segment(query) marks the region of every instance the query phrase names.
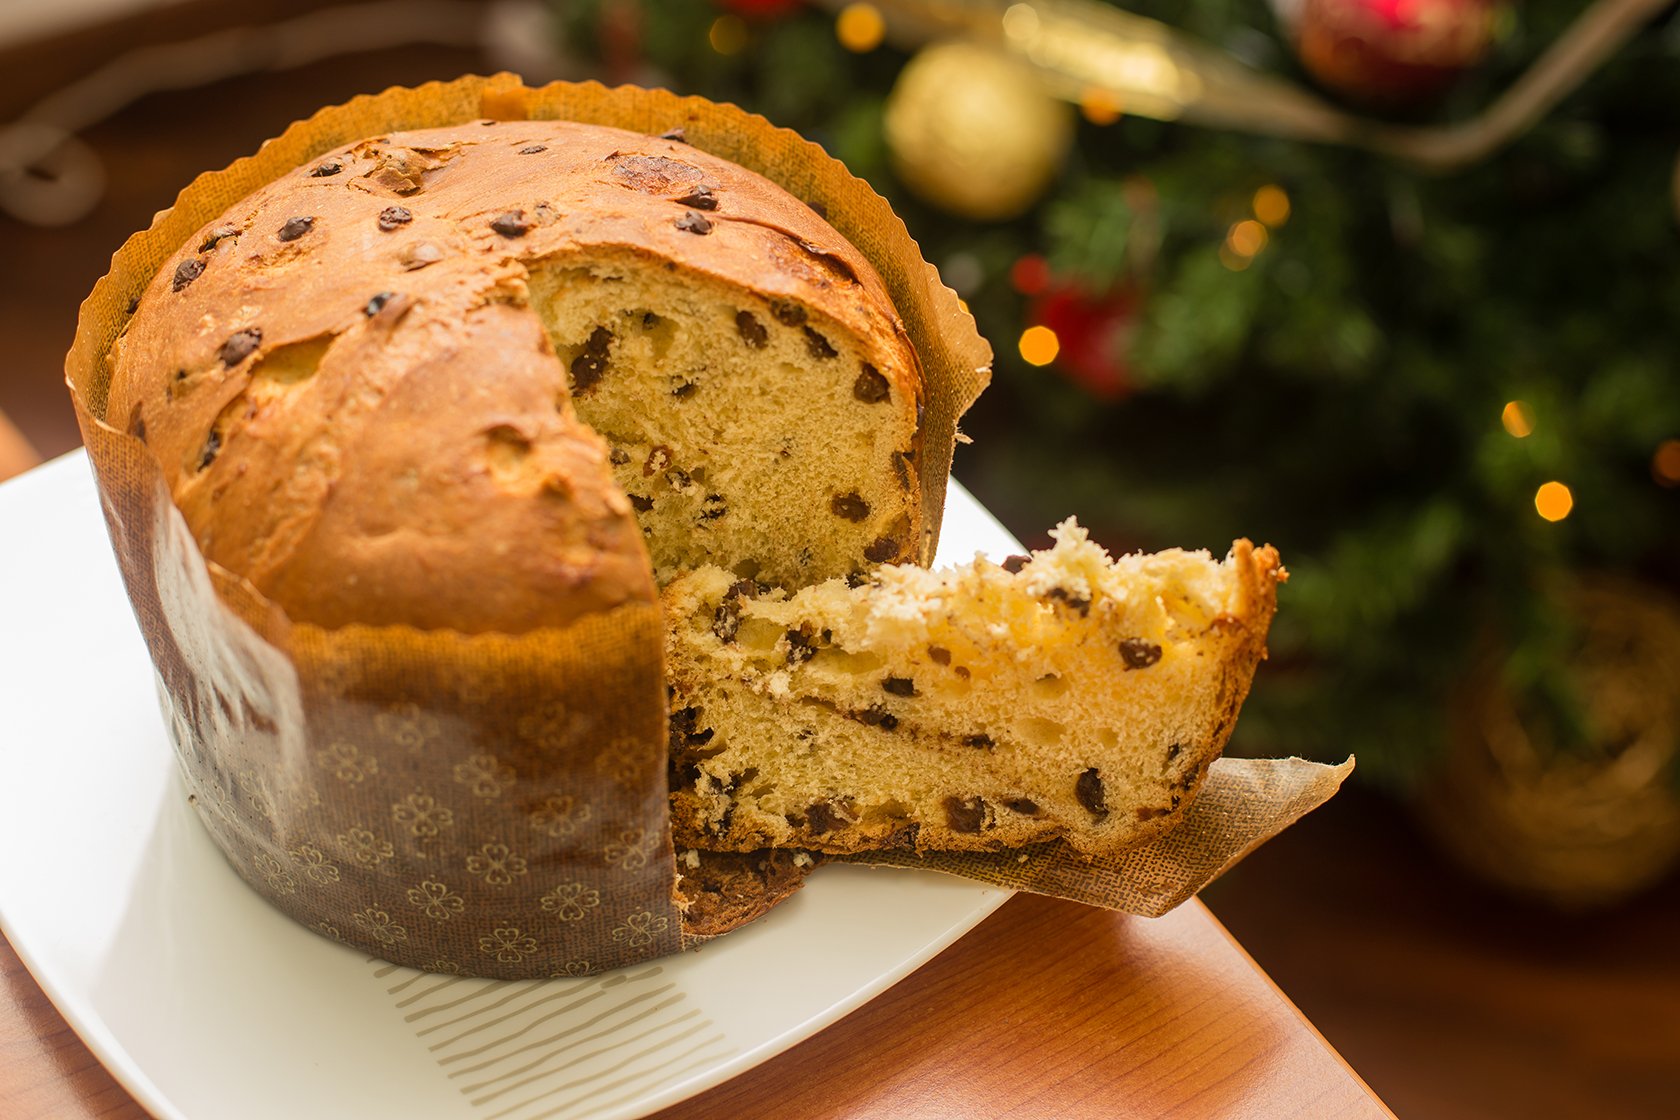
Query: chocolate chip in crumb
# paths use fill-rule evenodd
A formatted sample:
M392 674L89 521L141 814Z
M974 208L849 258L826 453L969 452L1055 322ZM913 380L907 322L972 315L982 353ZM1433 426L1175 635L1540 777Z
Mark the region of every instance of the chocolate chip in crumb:
M935 646L930 646L927 651L929 658L936 663L942 666L949 666L952 660L952 656L949 650Z
M1075 795L1079 803L1091 813L1094 820L1100 822L1110 814L1106 804L1106 793L1103 781L1098 770L1094 768L1090 768L1081 773L1076 783Z
M872 542L864 549L865 558L874 563L886 563L897 556L899 549L899 543L890 536L884 536Z
M603 326L593 329L582 350L571 362L570 369L576 391L582 392L588 390L601 379L608 367L610 346L615 336Z
M1003 803L1006 808L1015 813L1031 817L1037 817L1041 811L1040 806L1033 800L1025 798L1006 799Z
M726 515L728 511L727 504L721 495L713 494L708 494L704 500L700 516L701 521L711 521L716 520Z
M513 210L497 215L489 224L491 229L502 237L512 239L522 237L532 228L531 224L526 218L523 210Z
M686 210L674 223L677 229L697 235L706 235L712 231L713 223L694 210Z
M773 316L784 325L789 327L802 326L807 320L807 312L801 305L792 302L779 300L770 302L770 310Z
M849 825L852 821L831 799L823 799L812 804L808 809L806 815L808 828L814 835L822 835Z
M898 725L898 719L884 709L878 706L872 706L854 714L858 720L868 726L877 726L888 731L894 730Z
M214 462L222 446L222 436L219 428L213 427L208 433L197 463L197 470L201 471L206 469Z
M261 328L252 327L235 332L227 338L219 349L218 356L224 366L231 367L238 365L261 345L262 333Z
M815 656L816 649L812 642L811 636L800 630L788 630L785 634L785 639L788 647L787 662L791 665L807 662Z
M206 264L199 258L189 258L179 264L173 275L172 282L172 291L177 292L181 291L202 275Z
M860 587L867 583L869 577L863 572L854 571L847 574L845 581L847 587L853 589Z
M396 297L396 293L389 291L382 291L370 298L364 308L364 316L371 318L377 315L392 300Z
M831 499L830 508L834 515L851 522L862 522L869 517L871 510L867 502L855 492L836 496Z
M391 206L385 208L379 213L377 223L380 230L389 232L409 223L414 219L409 209L399 206Z
M533 144L518 150L518 154L525 155L537 154L547 150L547 146L542 144Z
M995 748L995 742L989 734L980 733L967 736L963 741L965 745L979 749L991 749Z
M853 397L862 403L879 403L889 400L891 394L889 381L870 363L861 363L861 371L853 383Z
M344 165L340 160L333 158L324 161L313 168L310 173L310 177L329 177L341 173Z
M694 394L699 386L693 382L685 381L680 384L671 390L671 395L675 398L681 400L686 400Z
M768 343L768 330L751 312L743 310L736 313L735 320L737 331L743 341L753 349L764 349Z
M983 799L977 796L965 799L949 796L944 799L943 804L948 825L953 832L964 833L977 833L983 830L986 820L986 805Z
M1138 638L1126 638L1119 643L1119 651L1128 670L1149 668L1161 660L1163 651L1160 645Z
M630 457L627 452L617 447L612 447L609 453L610 462L615 465L625 465L630 461Z
M718 204L718 200L709 187L700 185L687 195L674 201L679 205L684 205L695 210L716 211Z
M1064 588L1054 587L1047 594L1047 598L1064 603L1071 609L1076 611L1082 616L1088 616L1091 604L1090 599L1075 595Z
M1025 555L1012 555L1005 558L1001 565L1004 570L1012 574L1018 574L1032 558Z
M675 127L659 135L660 139L682 143L687 143L685 129L681 127Z
M672 463L673 454L670 448L664 445L657 445L650 449L643 466L642 473L644 477L650 477L663 471Z
M654 503L652 498L632 493L627 493L627 497L634 509L640 512L649 512L653 507Z
M302 216L288 219L279 230L277 235L279 240L283 242L289 242L297 240L309 233L313 229L315 218L311 216Z
M811 356L820 360L828 360L838 357L838 352L826 337L809 326L805 326L803 330L805 335L807 350Z
M902 697L914 697L918 694L912 679L888 675L882 682L883 689L891 694Z

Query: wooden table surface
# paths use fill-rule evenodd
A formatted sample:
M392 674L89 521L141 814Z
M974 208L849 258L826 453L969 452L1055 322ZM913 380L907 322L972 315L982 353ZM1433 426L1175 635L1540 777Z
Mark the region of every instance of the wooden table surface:
M730 1082L657 1114L659 1120L718 1120L765 1116L954 1120L970 1118L1275 1117L1391 1117L1390 1113L1198 900L1161 919L1140 919L1042 897L1019 895L928 965L835 1025ZM0 943L0 1117L143 1118L148 1115L107 1073L53 1007L4 939Z

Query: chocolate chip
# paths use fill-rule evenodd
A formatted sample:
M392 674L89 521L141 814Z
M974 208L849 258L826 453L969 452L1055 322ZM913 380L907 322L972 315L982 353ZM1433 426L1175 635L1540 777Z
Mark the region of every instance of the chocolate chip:
M806 816L809 830L816 835L822 835L846 826L852 823L851 819L828 798L814 803L808 808Z
M281 242L289 242L297 240L307 234L313 229L315 218L310 216L288 218L276 235Z
M677 127L660 134L658 138L681 143L687 143L685 128Z
M784 325L791 327L804 325L807 320L807 312L800 304L785 301L772 301L769 306L773 316Z
M524 236L532 227L525 217L523 210L513 210L501 214L491 220L490 228L502 237L512 239Z
M663 445L657 445L650 449L643 466L642 473L644 477L650 477L665 470L672 460L672 452L670 448Z
M862 586L869 581L869 578L864 572L854 571L847 574L845 581L847 587L854 589Z
M323 161L311 170L310 177L328 177L336 175L342 172L344 165L339 159L334 158Z
M649 512L653 507L654 503L652 498L631 493L628 493L627 496L633 508L639 512Z
M899 549L899 543L890 536L882 536L865 547L864 554L869 561L877 563L885 563L897 556Z
M206 264L199 258L190 258L181 262L173 274L172 283L172 291L177 292L181 291L202 275Z
M525 155L537 154L547 150L547 146L542 144L534 144L518 150L518 154Z
M889 675L882 682L883 689L891 694L902 697L913 697L918 695L912 679L898 677Z
M681 400L685 400L692 396L698 387L696 383L686 381L671 390L671 395L675 398Z
M831 511L834 515L851 522L862 522L869 517L871 510L867 502L855 492L833 497L830 504Z
M660 316L651 311L644 311L642 315L641 325L644 330L653 330L660 322Z
M759 319L747 310L737 311L735 321L738 333L744 342L755 349L764 349L768 343L768 331Z
M1126 638L1119 643L1119 650L1127 670L1148 668L1161 660L1163 650L1160 645L1138 638Z
M1084 771L1077 780L1075 792L1077 801L1091 813L1095 821L1101 822L1110 814L1106 804L1105 787L1099 772L1095 767Z
M948 825L953 832L964 833L979 833L986 823L986 805L983 799L978 796L966 799L949 796L944 799L943 804Z
M809 634L801 630L789 630L784 634L788 646L787 661L789 665L804 663L815 657L816 649Z
M208 252L222 240L237 237L240 232L237 226L231 225L222 225L210 231L200 246L198 252L203 253Z
M1065 588L1054 587L1047 594L1047 598L1064 603L1071 609L1077 611L1082 616L1088 616L1091 604L1090 599L1074 595Z
M713 494L708 494L704 501L700 516L701 521L712 521L726 515L728 511L726 503L721 495Z
M699 710L692 706L673 710L668 715L669 739L670 748L673 752L685 744L696 728Z
M733 642L738 634L742 611L741 604L742 598L755 598L759 593L759 585L751 580L741 580L730 586L714 615L713 632L723 643Z
M261 328L253 327L235 332L226 339L219 350L219 357L224 366L231 367L237 365L257 349L261 343L262 333Z
M371 318L378 314L390 301L396 298L397 294L390 291L382 291L371 297L363 309L365 316Z
M1040 806L1033 800L1026 798L1007 799L1002 804L1011 811L1018 814L1031 817L1037 817L1041 811Z
M853 397L863 403L880 403L890 399L890 382L870 363L862 363L860 372L853 384Z
M593 329L581 353L569 364L576 391L582 392L587 390L599 381L608 367L610 345L615 337L604 326Z
M949 650L935 646L930 646L927 651L929 658L936 663L942 666L948 666L951 664L952 656Z
M212 464L219 453L222 443L222 435L218 428L212 427L207 436L197 463L197 470L201 471L206 469Z
M812 357L822 360L828 360L837 357L838 353L826 337L808 326L804 326L804 332L808 351Z
M383 209L379 214L377 223L380 230L389 232L409 223L414 219L409 209L399 206L391 206Z
M705 235L710 233L713 227L713 223L694 210L686 210L683 215L676 219L675 224L677 229L697 235Z
M399 257L399 261L407 271L415 271L426 267L443 259L443 252L439 247L430 242L423 241L407 246Z
M867 726L877 726L888 731L895 730L899 722L895 716L878 706L873 706L856 713L856 718Z
M684 205L695 210L716 211L719 202L709 187L701 185L694 188L691 193L674 201L679 205Z
M1024 555L1012 555L1005 558L1001 565L1004 570L1012 574L1018 574L1026 564L1030 562L1031 557Z
M963 741L965 745L980 749L993 749L995 745L994 741L990 735L981 733L967 736Z
M617 447L610 448L609 456L610 462L615 465L626 465L630 460L628 453Z

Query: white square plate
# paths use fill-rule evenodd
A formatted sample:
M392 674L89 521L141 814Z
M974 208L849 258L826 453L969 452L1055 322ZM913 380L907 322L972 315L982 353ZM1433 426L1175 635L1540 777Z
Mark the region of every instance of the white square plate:
M243 885L189 811L157 705L151 667L112 557L88 463L78 451L0 487L0 928L75 1030L145 1108L167 1120L282 1120L399 1116L414 1120L520 1120L642 1116L732 1077L830 1024L914 970L1003 904L1010 892L937 875L847 866L822 867L804 890L760 921L701 949L596 978L503 983L429 975L371 959L298 927ZM942 563L1019 550L1005 530L953 482L943 530Z

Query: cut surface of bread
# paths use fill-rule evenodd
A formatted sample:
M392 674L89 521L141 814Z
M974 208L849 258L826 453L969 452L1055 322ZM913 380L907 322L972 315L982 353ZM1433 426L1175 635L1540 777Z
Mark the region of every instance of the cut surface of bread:
M789 594L708 566L674 581L664 591L671 691L672 821L677 844L737 851L790 846L837 853L887 848L990 850L1061 838L1088 855L1118 851L1165 831L1187 805L1228 736L1263 649L1282 571L1275 551L1238 541L1225 561L1184 550L1111 558L1070 520L1055 530L1055 547L1001 566L979 558L966 567L937 571L893 564L856 587L837 579Z

